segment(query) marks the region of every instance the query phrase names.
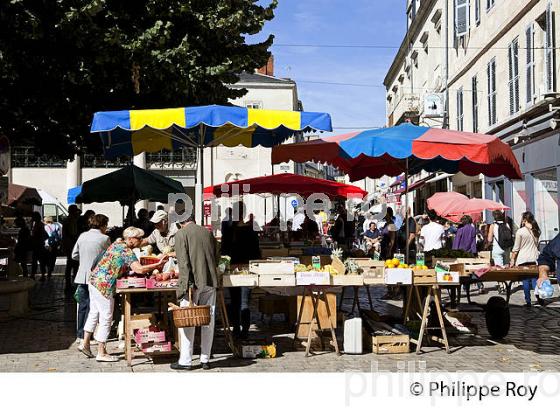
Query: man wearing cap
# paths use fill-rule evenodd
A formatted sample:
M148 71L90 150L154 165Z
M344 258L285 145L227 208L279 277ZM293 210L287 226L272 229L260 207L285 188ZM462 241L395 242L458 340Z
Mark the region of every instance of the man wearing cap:
M163 210L157 210L150 221L154 224L155 228L150 235L142 240L141 246L151 245L155 244L162 254L167 248L175 249L175 235L178 231L176 224L169 224L168 214Z

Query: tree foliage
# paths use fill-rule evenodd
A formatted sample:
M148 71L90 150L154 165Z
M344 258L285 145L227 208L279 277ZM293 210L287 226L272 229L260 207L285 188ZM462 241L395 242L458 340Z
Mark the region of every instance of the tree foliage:
M8 136L13 144L32 143L43 153L52 153L68 158L85 146L93 112L103 110L154 108L226 103L228 99L241 96L246 91L229 89L226 85L237 81L239 72L252 70L266 64L273 36L258 44L246 44L246 36L260 32L266 21L273 19L276 0L265 6L259 5L257 0L4 0L0 5L0 132Z

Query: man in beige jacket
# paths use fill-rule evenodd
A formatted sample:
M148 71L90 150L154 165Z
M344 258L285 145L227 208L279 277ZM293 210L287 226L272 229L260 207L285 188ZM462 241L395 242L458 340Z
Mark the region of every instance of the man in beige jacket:
M201 352L200 361L204 370L210 368L209 361L213 340L214 332L217 279L217 266L218 260L217 243L212 233L203 227L195 224L192 215L182 226L175 236L175 248L179 271L179 280L177 293L181 306L188 306L188 288L193 287L193 302L198 305L211 305L211 321L209 325L201 327ZM171 364L171 368L175 370L192 370L192 358L195 327L179 329L181 348L179 362Z

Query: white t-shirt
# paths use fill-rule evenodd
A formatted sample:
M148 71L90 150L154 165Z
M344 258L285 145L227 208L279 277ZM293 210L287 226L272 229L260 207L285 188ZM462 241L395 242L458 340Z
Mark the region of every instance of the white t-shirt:
M442 240L443 236L445 232L444 227L440 224L435 222L431 222L422 227L420 236L424 238L424 252L428 252L434 250L441 249L443 245Z

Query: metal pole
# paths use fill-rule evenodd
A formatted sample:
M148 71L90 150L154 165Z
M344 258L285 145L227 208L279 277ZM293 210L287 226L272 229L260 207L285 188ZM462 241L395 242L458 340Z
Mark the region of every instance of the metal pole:
M409 229L408 218L408 190L409 184L408 186L409 168L409 161L408 156L405 160L405 214L404 218L406 237L405 242L406 252L405 250L406 259L405 263L409 264L409 248L408 243L410 235Z
M199 149L200 151L200 169L201 167L200 174L201 196L199 205L200 207L200 224L204 226L204 147L202 144Z

